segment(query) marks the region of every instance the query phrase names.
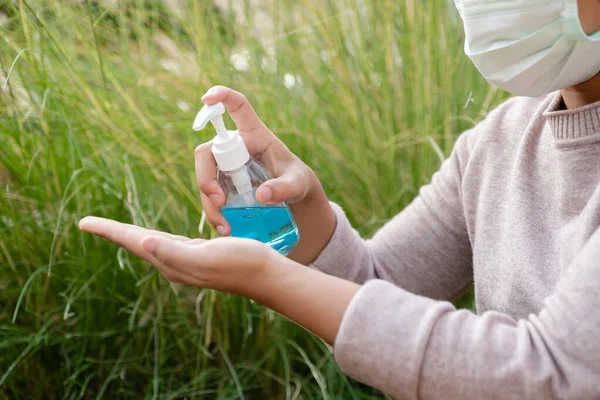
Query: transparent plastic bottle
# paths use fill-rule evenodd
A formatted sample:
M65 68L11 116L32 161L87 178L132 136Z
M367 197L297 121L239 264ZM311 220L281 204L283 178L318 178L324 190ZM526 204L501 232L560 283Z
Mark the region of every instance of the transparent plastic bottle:
M231 227L231 236L246 238L261 241L286 256L294 249L299 240L298 229L288 206L284 203L272 205L264 205L255 200L256 189L263 183L272 178L267 170L250 157L248 162L240 168L245 168L250 177L252 189L250 194L252 201L248 201L250 196L239 193L233 181L232 176L236 171L224 172L218 171L218 181L226 196L226 204L221 210Z
M271 178L267 170L251 157L237 131L230 131L226 130L222 116L226 110L221 102L213 105L205 105L197 115L193 126L193 130L202 130L210 120L218 133L213 140L212 152L218 167L218 181L226 196L226 204L221 210L232 229L231 236L252 239L260 241L275 249L284 255L288 255L295 247L299 240L299 233L289 207L284 203L272 205L264 205L256 201L255 194L258 187Z

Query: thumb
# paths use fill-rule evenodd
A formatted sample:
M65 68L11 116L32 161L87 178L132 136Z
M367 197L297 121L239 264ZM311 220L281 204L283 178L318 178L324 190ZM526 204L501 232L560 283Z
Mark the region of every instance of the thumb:
M288 169L279 177L270 180L262 184L257 190L256 197L259 202L265 204L273 204L283 202L296 202L302 200L306 195L310 186L310 180L307 174L299 166L295 166Z
M157 260L167 267L179 270L183 270L192 263L193 259L191 246L181 242L158 236L149 236L142 240L142 245L143 249L152 255Z

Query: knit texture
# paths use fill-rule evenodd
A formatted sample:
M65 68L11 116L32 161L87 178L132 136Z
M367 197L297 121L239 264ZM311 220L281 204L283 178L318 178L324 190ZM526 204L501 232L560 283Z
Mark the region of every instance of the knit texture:
M312 266L324 272L364 284L352 300L344 316L334 347L335 357L342 370L354 378L402 399L548 399L553 398L576 399L600 398L600 181L600 102L580 109L560 111L561 95L556 93L540 98L512 98L489 114L483 122L460 136L451 155L416 199L368 240L363 240L352 228L340 207L332 204L338 220L333 237ZM478 314L456 309L449 301L474 284Z

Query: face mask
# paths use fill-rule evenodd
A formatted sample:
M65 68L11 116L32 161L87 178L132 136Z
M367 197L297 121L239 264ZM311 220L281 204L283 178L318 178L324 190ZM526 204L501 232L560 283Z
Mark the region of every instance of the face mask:
M516 95L536 97L586 81L600 71L600 31L588 37L582 29L578 15L577 0L454 0L463 20L466 36L465 51L478 69L489 82Z

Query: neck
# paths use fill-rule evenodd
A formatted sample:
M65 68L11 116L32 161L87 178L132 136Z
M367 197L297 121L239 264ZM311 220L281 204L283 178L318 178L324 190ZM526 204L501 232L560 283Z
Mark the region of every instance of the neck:
M589 80L574 86L560 90L565 104L568 109L576 108L600 101L600 72Z

